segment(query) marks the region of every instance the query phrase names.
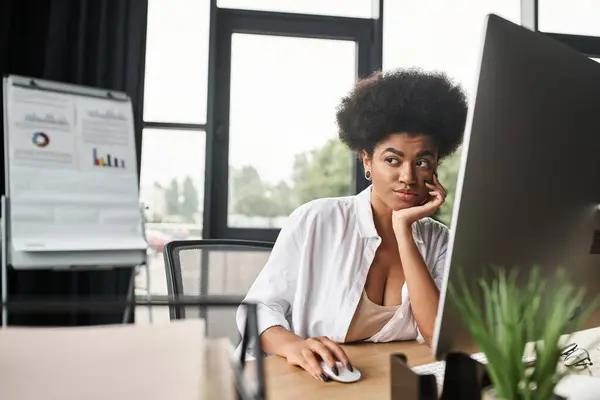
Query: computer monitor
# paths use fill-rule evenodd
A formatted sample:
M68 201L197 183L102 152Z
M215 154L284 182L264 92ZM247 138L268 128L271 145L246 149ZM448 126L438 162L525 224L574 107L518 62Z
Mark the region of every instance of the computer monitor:
M598 295L600 289L600 65L577 51L539 32L533 32L494 15L488 15L478 75L476 92L469 111L451 222L444 283L441 289L439 309L433 340L433 351L437 359L443 359L449 351L473 352L478 350L473 339L462 322L448 294L449 282L458 283L460 268L471 285L482 279L484 267L492 265L521 268L519 275L527 277L532 266L539 265L543 277L553 278L559 265L564 267L572 283L586 287L587 294ZM582 329L600 325L600 313L591 316Z

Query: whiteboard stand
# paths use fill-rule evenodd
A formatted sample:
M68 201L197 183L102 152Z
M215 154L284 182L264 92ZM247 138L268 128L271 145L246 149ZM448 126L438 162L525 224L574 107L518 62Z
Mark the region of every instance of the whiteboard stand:
M145 263L140 267L145 267L146 271L146 299L148 302L148 307L149 323L153 325L153 307L151 299L152 295L151 294L151 285L150 268L150 264L148 261L148 254L146 249L146 259ZM140 203L140 211L144 225L143 233L144 237L147 243L147 239L145 226L146 220L145 213L146 207L144 203Z
M131 302L136 302L134 301L138 299L135 293L135 281L137 276L137 272L139 268L145 268L146 292L145 298L148 303L149 324L153 324L153 306L152 302L150 269L150 265L148 261L147 252L144 263L136 266L133 272L131 282L129 288L127 299ZM144 234L144 237L147 241L145 226L145 207L142 203L140 206L140 211L142 215L142 219L144 226L143 230ZM127 323L129 316L129 308L124 315L123 324ZM134 313L136 308L133 308Z
M4 217L9 215L9 201L7 197L2 195L0 199L0 208L1 212L0 223L0 232L1 238L0 242L1 262L0 267L1 269L0 274L2 281L1 293L2 307L2 316L1 327L5 329L8 325L8 314L6 304L8 297L8 269L10 265L8 261L10 252L9 246L10 240L9 222L9 217ZM146 268L146 281L147 289L146 299L149 303L149 322L153 323L151 296L150 286L151 282L149 266L147 256L145 256L144 261L140 264L133 266L127 296L127 304L135 303L135 286L136 272L139 267ZM80 267L72 267L68 270L87 271L99 269L94 266L82 266ZM127 306L124 311L123 320L122 324L126 324L129 319L131 308ZM145 232L145 221L143 220L143 232ZM66 270L60 267L53 269L60 270ZM114 268L105 268L109 270Z
M8 268L19 270L68 270L77 271L131 268L132 272L127 293L128 300L135 299L135 280L137 268L146 266L146 284L150 290L150 279L145 232L145 218L139 202L139 173L120 174L125 194L130 200L117 206L131 215L141 211L142 220L130 220L128 227L140 227L129 236L117 236L111 230L109 236L114 242L100 242L88 233L95 233L93 223L84 222L86 230L72 232L73 241L58 239L48 236L46 247L32 248L23 245L23 232L28 233L27 228L18 232L18 236L11 231L14 223L10 214L15 212L17 204L11 204L11 200L21 188L14 183L22 181L22 165L34 166L39 164L15 164L16 152L24 150L31 153L42 151L46 154L67 135L73 142L74 156L69 165L69 177L75 179L70 185L80 188L78 196L84 196L90 193L98 197L98 213L110 212L110 203L104 203L107 194L95 190L112 188L112 176L100 179L92 189L89 185L77 184L83 180L93 182L98 171L97 166L127 169L137 166L137 156L135 150L135 128L131 100L126 93L8 74L3 80L4 114L5 195L1 197L0 231L1 235L1 268L2 327L8 326L8 314L6 305L9 295ZM102 146L113 149L113 143L87 142L86 134L94 133L84 126L91 121L98 132L107 132L118 123L121 129L114 150L102 150ZM30 150L31 138L21 141L23 129L43 129L31 134L44 136L49 150ZM94 149L93 155L99 163L91 164L80 162L81 154L92 157L91 145ZM49 189L48 182L62 182L59 180L41 180L44 184L35 190L61 190L56 187ZM111 216L114 227L119 227L120 219L113 214L106 214ZM43 167L35 167L40 176L46 176L47 170ZM124 309L124 321L128 320L132 309ZM56 133L57 124L62 128L61 139ZM86 201L85 197L76 197L74 201ZM86 237L79 237L77 232L85 232ZM92 169L97 172L90 178L89 174ZM22 200L19 196L19 206L22 211ZM150 301L151 295L149 289L146 296ZM48 107L54 107L54 111L48 112Z
M147 252L143 263L135 266L133 269L131 278L128 290L127 299L128 304L134 304L132 308L126 308L123 317L123 324L126 324L130 316L129 314L131 310L135 315L136 307L135 303L137 299L135 294L137 272L139 268L145 268L146 272L146 286L147 288L146 299L149 303L148 307L149 317L149 322L153 324L152 307L150 285L150 266L148 261ZM143 223L142 231L144 235L144 239L147 239L145 227L145 212L144 214L145 207L140 203L140 210L142 217L142 225Z

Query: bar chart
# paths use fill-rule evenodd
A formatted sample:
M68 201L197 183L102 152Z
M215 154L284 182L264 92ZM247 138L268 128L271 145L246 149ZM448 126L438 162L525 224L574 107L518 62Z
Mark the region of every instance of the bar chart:
M93 160L95 166L116 168L125 169L125 160L122 159L110 154L102 155L104 156L99 156L97 148L93 148Z

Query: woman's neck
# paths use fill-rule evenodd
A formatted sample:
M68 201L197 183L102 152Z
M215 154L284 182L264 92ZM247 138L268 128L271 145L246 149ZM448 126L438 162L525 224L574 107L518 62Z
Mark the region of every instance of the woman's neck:
M373 216L375 226L378 233L382 238L383 240L395 237L393 229L392 220L392 211L372 190L370 198Z

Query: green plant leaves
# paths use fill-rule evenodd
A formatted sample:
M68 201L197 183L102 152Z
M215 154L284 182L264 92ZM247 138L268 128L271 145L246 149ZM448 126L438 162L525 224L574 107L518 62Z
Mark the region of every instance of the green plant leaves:
M560 340L565 333L576 331L584 320L597 308L600 298L596 299L587 305L575 318L571 319L576 309L581 306L585 298L584 290L577 290L568 282L562 269L558 270L555 278L552 282L542 279L539 266L534 266L525 284L519 284L518 269L514 268L509 271L505 268L492 267L494 273L491 279L480 279L478 287L470 288L461 269L458 274L457 285L450 281L449 290L450 296L468 330L480 348L485 354L488 361L486 367L498 397L504 399L526 399L545 400L551 398L554 388L563 375L558 368L564 343ZM536 364L528 371L522 361L527 343L535 341Z

